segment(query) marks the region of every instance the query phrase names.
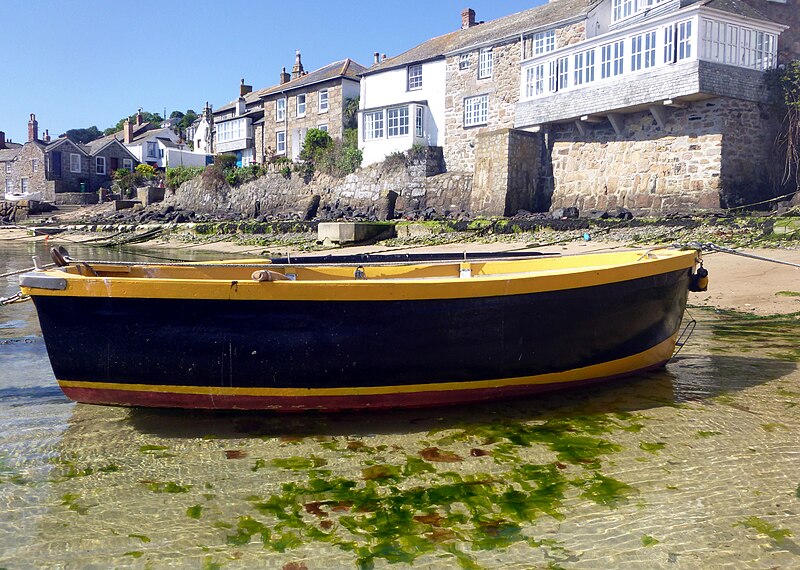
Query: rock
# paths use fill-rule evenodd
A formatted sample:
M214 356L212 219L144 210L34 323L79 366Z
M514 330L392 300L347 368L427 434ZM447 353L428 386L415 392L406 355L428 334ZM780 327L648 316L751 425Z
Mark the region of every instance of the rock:
M321 199L320 195L314 194L309 200L306 206L303 218L304 221L309 221L316 217Z
M609 212L609 216L620 219L627 220L633 219L633 215L631 211L623 207L619 206Z
M578 208L574 207L568 207L564 208L560 208L553 211L551 215L552 219L577 219L579 216L579 212Z
M602 210L591 210L587 216L591 219L608 219L610 214L606 211Z

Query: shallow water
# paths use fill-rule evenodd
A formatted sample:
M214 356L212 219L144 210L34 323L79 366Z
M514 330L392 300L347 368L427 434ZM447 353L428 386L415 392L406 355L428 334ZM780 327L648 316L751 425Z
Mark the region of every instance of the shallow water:
M698 325L689 342L664 371L594 388L469 407L356 414L199 413L90 406L68 402L55 384L31 303L0 307L0 568L212 568L451 567L474 568L787 568L800 566L800 373L797 368L800 321L792 317L758 319L691 309ZM26 266L34 246L0 246L0 273ZM0 296L9 296L17 285L0 281Z

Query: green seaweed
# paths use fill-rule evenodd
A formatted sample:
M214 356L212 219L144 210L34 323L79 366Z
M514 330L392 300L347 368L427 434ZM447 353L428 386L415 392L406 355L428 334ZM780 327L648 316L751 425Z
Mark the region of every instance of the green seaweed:
M657 539L651 536L647 535L643 535L641 539L642 546L645 547L651 547L661 542Z
M141 551L128 551L124 553L123 552L123 556L130 556L135 559L141 558L143 556L143 552Z
M656 454L660 451L666 447L666 442L645 442L643 441L639 443L640 449L651 453Z
M722 434L722 432L712 431L702 431L702 430L697 432L697 434L696 434L698 438L707 438L716 436Z
M89 508L89 506L77 503L81 497L76 494L68 493L61 496L63 506L67 506L68 509L76 512L81 515L87 515Z
M169 494L186 493L191 489L192 485L182 485L178 483L170 481L165 482L149 481L145 481L141 482L153 493L171 493Z
M790 530L778 528L761 518L756 516L751 516L746 519L735 524L734 526L741 526L752 529L763 535L767 536L776 542L781 542L794 535Z
M194 519L200 519L202 514L203 507L200 505L194 505L189 507L188 506L186 513L187 517Z
M151 539L148 537L144 535L138 534L129 534L128 537L130 538L134 538L139 540L143 543L150 543Z
M327 464L327 460L312 455L309 457L300 457L278 458L272 460L270 464L275 467L292 470L304 470L323 466Z
M616 479L596 473L592 479L584 480L577 483L583 488L581 496L603 505L614 507L627 500L631 494L636 492L633 487Z

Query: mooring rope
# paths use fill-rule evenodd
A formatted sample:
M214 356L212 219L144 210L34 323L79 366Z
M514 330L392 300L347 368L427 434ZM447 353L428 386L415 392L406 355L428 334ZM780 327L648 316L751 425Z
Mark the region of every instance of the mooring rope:
M729 248L708 242L691 242L686 244L673 244L677 247L684 247L698 249L705 251L724 253L758 260L800 268L800 264L759 255L742 252L733 248Z

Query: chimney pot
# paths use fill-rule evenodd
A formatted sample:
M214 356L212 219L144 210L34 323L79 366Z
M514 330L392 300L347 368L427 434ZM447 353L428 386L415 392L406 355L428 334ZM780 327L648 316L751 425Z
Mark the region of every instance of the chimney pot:
M240 97L242 97L252 92L252 85L247 85L244 83L244 79L242 77L240 87Z
M286 70L285 65L284 68L283 66L279 75L279 84L284 84L290 81L291 77L289 73L286 72Z
M297 49L296 54L295 63L292 72L292 79L296 79L301 77L305 74L303 66L301 59L301 52Z
M462 11L461 15L462 23L462 29L467 29L472 27L476 25L475 16L476 14L474 10L470 8L467 8Z
M123 127L123 140L124 144L131 144L133 137L133 126L129 118L125 120Z
M384 52L381 57L381 61L385 61L387 58L387 56Z
M31 113L30 118L28 125L28 138L29 142L37 141L38 137L38 123L35 117L35 114Z
M137 111L136 118L136 125L138 126L143 124L143 119L142 110L140 107Z
M380 62L380 56L379 52L374 52L374 63L376 64Z

